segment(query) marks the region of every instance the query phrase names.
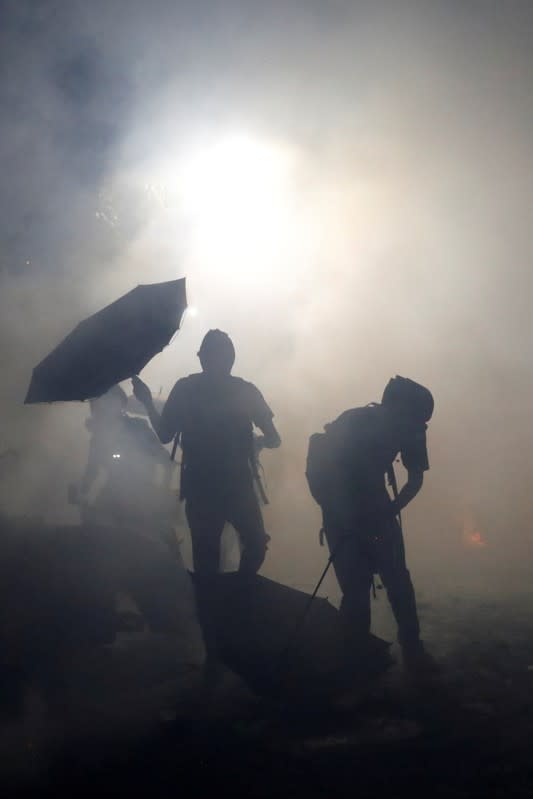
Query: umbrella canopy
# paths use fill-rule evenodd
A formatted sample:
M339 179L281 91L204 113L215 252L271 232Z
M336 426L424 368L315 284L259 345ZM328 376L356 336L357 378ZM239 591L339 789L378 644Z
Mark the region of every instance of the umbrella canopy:
M101 396L114 385L139 373L150 360L167 345L178 328L187 305L186 301L185 278L154 284L140 285L111 304L80 323L48 356L35 367L25 401L29 403L84 400Z
M326 702L356 685L365 685L381 676L392 663L388 642L371 635L366 645L355 650L347 646L345 633L338 610L325 599L317 597L310 606L304 622L296 633L296 627L308 605L310 595L259 575L245 577L237 572L216 575L210 580L208 588L215 600L211 605L219 655L223 662L243 678L254 692L259 695L307 702L310 698L317 702ZM196 591L202 591L201 585L193 573Z

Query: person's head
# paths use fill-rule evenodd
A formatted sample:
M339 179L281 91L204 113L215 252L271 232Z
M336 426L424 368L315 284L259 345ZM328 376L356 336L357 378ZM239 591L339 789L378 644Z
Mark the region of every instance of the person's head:
M402 377L397 375L389 381L383 393L382 404L387 410L395 421L402 425L413 427L425 426L431 418L434 408L434 400L430 391L425 387L408 378Z
M217 329L212 329L207 332L202 341L198 354L203 371L207 374L218 376L230 375L235 359L235 351L233 343L227 333Z
M96 423L109 423L118 419L124 414L127 404L127 395L119 385L115 385L107 392L103 395L90 401L91 417Z

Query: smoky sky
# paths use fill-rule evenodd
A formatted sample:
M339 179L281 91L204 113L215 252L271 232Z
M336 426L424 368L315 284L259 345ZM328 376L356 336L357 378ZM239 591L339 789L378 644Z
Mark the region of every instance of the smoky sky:
M320 517L305 489L303 474L307 437L346 408L378 399L389 376L403 373L430 386L437 406L428 434L431 466L423 491L406 514L414 570L435 569L446 552L460 553L463 517L469 512L485 533L496 560L520 562L529 549L531 443L531 248L532 10L527 2L434 2L356 3L132 2L3 2L0 50L1 163L0 232L2 445L19 447L24 468L16 476L18 506L35 510L51 495L58 516L65 476L84 466L83 407L23 408L22 403L32 367L82 318L138 283L187 276L190 302L198 307L198 317L186 319L177 340L148 367L145 377L156 391L168 392L177 377L197 368L195 353L204 330L216 326L229 330L237 349L236 372L257 384L272 407L285 445L263 459L272 502L265 512L273 536L270 564L289 578L299 564L312 575L322 553L301 554L315 546ZM173 180L172 165L198 143L240 131L284 155L290 165L280 201L279 242L268 228L232 258L239 245L238 219L226 252L207 251L209 226L195 234L188 216L160 199Z

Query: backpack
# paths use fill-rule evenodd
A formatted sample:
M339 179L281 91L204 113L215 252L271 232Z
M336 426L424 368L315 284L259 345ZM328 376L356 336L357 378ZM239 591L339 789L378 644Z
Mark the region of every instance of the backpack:
M330 424L326 424L323 433L315 433L310 436L309 440L306 463L306 478L311 493L316 502L323 507L332 495L336 486L346 473L346 458L347 444L349 448L355 446L354 433L360 431L359 437L362 445L366 430L375 424L375 404L346 411Z
M336 447L331 435L327 431L322 433L315 433L310 436L307 453L305 474L310 491L316 502L321 506L325 504L331 492L332 481L337 468Z

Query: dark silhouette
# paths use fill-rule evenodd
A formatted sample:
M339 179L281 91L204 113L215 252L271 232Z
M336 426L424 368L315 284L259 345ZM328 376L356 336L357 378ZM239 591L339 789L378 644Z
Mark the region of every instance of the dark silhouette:
M309 594L258 575L243 581L237 572L219 574L213 580L213 591L217 601L213 603L213 622L221 660L245 681L256 695L280 698L304 708L307 703L316 708L355 690L362 695L393 663L389 653L390 644L371 635L366 652L346 651L343 624L338 610L325 598L317 597L311 603ZM305 615L305 623L296 627L297 622Z
M92 415L87 423L91 436L88 462L78 490L75 485L70 488L70 499L80 504L83 522L93 537L97 534L102 557L107 560L116 577L116 583L133 597L152 630L171 631L175 628L180 579L186 578L174 529L177 502L170 485L172 470L169 455L145 420L129 416L125 412L128 397L120 387L116 386L102 397L91 402ZM92 485L98 485L103 476L103 481L93 501L89 502Z
M100 398L91 402L91 416L86 423L91 435L89 454L86 468L80 484L79 500L93 521L139 528L148 535L153 531L168 539L163 529L173 522L172 518L173 498L170 489L172 466L167 450L163 447L145 420L129 416L125 411L127 404L127 395L118 385ZM87 505L88 494L102 472L105 478L104 483L92 505ZM158 467L161 474L159 481L157 473Z
M370 594L374 574L379 574L386 589L397 624L404 665L409 669L429 668L432 664L420 638L414 589L406 566L400 512L416 495L423 485L423 474L429 467L426 445L426 428L433 411L433 398L429 390L409 379L397 376L386 385L381 403L345 411L333 422L325 426L325 433L313 435L310 440L306 472L310 489L323 511L323 527L338 581L343 593L341 612L351 639L356 643L366 641L370 628ZM393 465L398 452L407 471L407 481L398 495ZM392 502L385 485L386 474L395 496Z
M178 434L182 450L181 496L186 502L186 513L192 537L194 572L204 576L218 573L220 554L220 539L226 521L231 523L238 533L242 547L240 566L241 572L256 573L264 560L268 538L265 532L259 503L254 490L254 471L257 452L263 447L274 448L280 446L280 437L273 424L273 414L259 391L253 384L231 375L235 354L232 341L223 331L211 330L205 335L198 353L203 371L177 381L161 414L155 409L149 389L139 378L133 378L134 395L145 405L154 428L163 443L168 443ZM262 431L263 436L253 438L253 424Z
M235 354L233 343L227 334L219 330L211 330L205 335L198 353L203 371L177 381L161 414L155 409L149 388L138 378L133 378L134 394L145 406L154 428L163 444L178 436L182 451L181 490L191 535L199 618L203 629L208 655L213 655L216 648L214 631L210 632L214 595L211 589L212 580L219 571L221 534L227 521L235 528L241 543L240 573L254 575L264 562L268 539L264 526L260 506L254 488L254 476L257 453L263 447L274 448L280 446L280 437L273 423L273 414L259 391L253 384L231 375ZM264 434L254 438L253 429L255 424Z

